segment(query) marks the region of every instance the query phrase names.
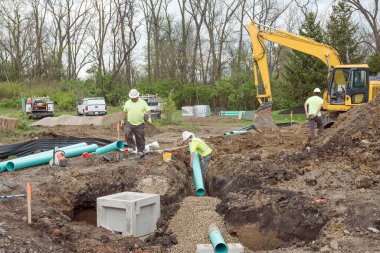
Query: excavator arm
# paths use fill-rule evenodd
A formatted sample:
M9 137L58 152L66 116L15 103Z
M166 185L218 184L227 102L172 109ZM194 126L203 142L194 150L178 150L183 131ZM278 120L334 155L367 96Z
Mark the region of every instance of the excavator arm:
M333 67L341 64L341 62L337 52L330 46L325 44L314 41L314 40L273 28L265 25L259 25L265 29L260 30L254 21L248 25L248 30L250 35L253 51L254 75L257 92L257 97L261 107L266 100L271 103L272 99L270 82L267 59L266 56L264 42L266 40L314 56L318 58L326 64L329 70L328 74ZM258 79L258 73L257 68L259 69L264 89L264 93L260 92L260 86Z

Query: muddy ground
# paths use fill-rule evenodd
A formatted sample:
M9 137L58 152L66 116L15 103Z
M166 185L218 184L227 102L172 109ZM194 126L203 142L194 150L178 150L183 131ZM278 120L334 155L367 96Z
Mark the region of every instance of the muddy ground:
M370 232L369 227L380 229L380 141L380 98L373 103L356 108L341 116L336 124L315 140L308 140L307 126L301 125L279 130L269 130L229 136L219 136L223 132L235 129L228 126L228 121L219 118L187 119L193 131L201 137L210 137L206 140L214 150L212 162L207 173L206 189L209 196L221 199L215 210L224 218L227 231L251 250L279 252L380 252L380 233ZM180 242L169 226L171 219L177 212L183 199L194 195L191 171L188 166L188 152L185 148L173 153L172 163L164 163L160 154L150 154L139 161L127 156L117 160L118 155L114 152L115 161L107 162L100 157L93 156L86 160L80 157L71 159L69 168L61 169L44 166L0 174L0 191L2 195L23 193L27 181L33 181L33 223L29 226L26 221L26 202L24 198L0 200L0 227L8 231L11 238L0 236L0 251L11 252L165 252ZM94 208L97 197L122 191L136 191L161 194L161 218L158 223L158 231L145 241L123 237L85 222L72 221L74 215L82 210ZM78 137L91 137L117 139L117 134L113 126L60 126L46 129L44 133L17 137L14 142L33 138ZM180 145L180 136L183 126L168 126L159 130L152 128L147 130L148 141L158 140L164 148ZM185 252L194 252L193 248Z

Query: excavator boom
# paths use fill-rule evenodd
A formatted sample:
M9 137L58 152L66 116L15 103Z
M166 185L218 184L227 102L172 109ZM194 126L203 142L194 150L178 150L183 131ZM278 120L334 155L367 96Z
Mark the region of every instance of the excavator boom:
M328 72L327 76L329 80L328 89L323 94L323 108L330 112L337 113L346 111L355 106L371 101L377 93L380 93L380 83L377 81L369 81L369 69L367 64L360 64L342 65L338 54L331 46L315 41L311 39L267 26L263 25L258 26L255 22L251 22L248 26L253 52L253 64L254 80L257 92L257 96L260 106L256 112L256 118L253 123L256 128L274 128L275 126L271 113L272 97L269 72L264 42L269 41L304 53L316 57L325 63L328 68ZM262 84L259 83L259 76L261 76Z

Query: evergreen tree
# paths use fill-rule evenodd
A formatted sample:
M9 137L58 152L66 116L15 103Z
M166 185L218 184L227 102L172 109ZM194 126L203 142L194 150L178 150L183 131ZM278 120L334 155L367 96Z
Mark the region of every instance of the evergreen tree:
M361 63L363 60L363 56L360 51L358 38L357 37L358 25L352 21L352 11L348 5L344 1L340 0L337 5L333 6L333 11L328 22L327 27L327 40L328 44L335 48L339 55L341 60L345 64L350 63L354 64L357 63Z
M378 75L376 74L380 73L380 53L376 53L372 55L371 55L368 60L368 64L370 69L370 74L373 75Z
M318 87L322 89L327 88L327 68L325 64L317 58L294 50L288 53L288 62L285 67L284 80L284 85L286 89L286 94L284 94L289 102L293 102L291 105L303 104L307 97L311 95L314 88ZM322 43L324 39L322 29L319 21L316 20L316 15L313 13L309 13L305 15L305 19L299 31L299 35L310 38Z

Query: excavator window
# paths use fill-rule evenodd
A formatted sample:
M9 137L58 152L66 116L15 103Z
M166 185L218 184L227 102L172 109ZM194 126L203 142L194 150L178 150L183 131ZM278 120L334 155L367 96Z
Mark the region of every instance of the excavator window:
M347 84L349 79L350 69L335 69L331 78L330 103L333 104L344 104L345 100L345 96L347 87Z
M363 89L366 85L366 71L364 70L354 70L351 77L350 88L353 90L358 90Z

